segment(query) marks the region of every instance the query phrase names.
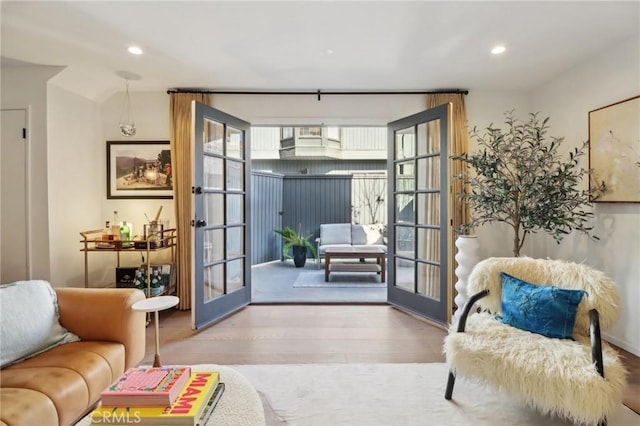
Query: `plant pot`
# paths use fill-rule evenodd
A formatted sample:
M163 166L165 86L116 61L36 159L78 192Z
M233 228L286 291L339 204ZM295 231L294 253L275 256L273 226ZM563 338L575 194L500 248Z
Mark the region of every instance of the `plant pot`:
M296 267L304 267L305 263L306 263L307 251L307 247L305 246L293 246L292 248L294 263Z

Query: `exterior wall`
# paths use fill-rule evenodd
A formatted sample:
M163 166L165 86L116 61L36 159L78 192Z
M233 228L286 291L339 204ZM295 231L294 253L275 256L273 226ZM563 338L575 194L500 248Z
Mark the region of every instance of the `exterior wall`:
M283 198L283 206L282 225L291 227L298 231L300 227L303 233L312 233L311 241L314 242L319 235L320 224L327 223L351 223L351 176L337 175L293 175L284 177Z
M387 134L386 127L378 126L361 127L363 126L351 127L341 127L340 147L337 158L341 160L332 160L330 161L353 160L376 160L385 161L387 154ZM251 137L252 145L251 147L252 159L257 160L275 160L280 159L280 127L253 126L251 130ZM286 161L303 161L301 160L294 160L286 159Z
M252 264L258 264L274 260L281 259L281 238L273 230L282 228L283 192L283 175L258 172L252 172L251 179L251 195L250 203L252 212L251 221L251 251L252 255L251 260Z

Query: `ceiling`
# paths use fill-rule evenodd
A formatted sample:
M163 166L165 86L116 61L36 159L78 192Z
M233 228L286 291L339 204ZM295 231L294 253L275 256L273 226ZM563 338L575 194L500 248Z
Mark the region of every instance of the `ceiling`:
M1 5L1 52L4 66L16 66L23 62L67 67L51 82L93 100L102 101L113 93L124 89L124 79L116 73L123 70L141 77L130 82L130 91L192 87L233 90L343 90L378 91L456 88L474 90L530 90L597 54L626 41L640 39L640 2L588 1L555 2L359 1L283 1L228 2L212 1L178 2L167 1L43 2L2 0ZM490 54L491 47L500 43L506 46L506 52L500 56ZM139 56L128 54L127 47L132 44L142 47L144 54Z

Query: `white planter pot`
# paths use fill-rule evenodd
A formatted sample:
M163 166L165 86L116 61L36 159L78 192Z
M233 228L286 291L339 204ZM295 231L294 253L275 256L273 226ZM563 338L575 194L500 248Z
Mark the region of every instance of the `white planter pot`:
M454 300L457 308L453 316L453 324L457 323L462 313L463 308L469 297L467 290L467 283L468 277L474 267L479 261L479 242L477 236L468 235L458 236L455 242L457 249L457 253L455 259L458 265L455 271L457 279L455 286L457 294Z

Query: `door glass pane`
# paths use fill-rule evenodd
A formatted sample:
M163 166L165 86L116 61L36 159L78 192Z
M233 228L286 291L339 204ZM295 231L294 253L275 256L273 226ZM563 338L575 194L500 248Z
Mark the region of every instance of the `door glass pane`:
M414 259L414 255L415 243L414 245L415 238L414 234L415 230L413 227L399 226L396 229L396 255Z
M238 259L227 263L227 284L228 292L242 288L244 285L244 259Z
M440 300L440 267L424 263L417 262L417 292L430 298L436 300Z
M244 248L243 244L244 238L243 227L233 227L227 229L226 249L227 253L227 258L231 258L235 257L242 256L244 252Z
M228 194L227 197L227 215L226 224L230 225L235 224L240 224L244 222L244 210L243 206L244 202L244 196L241 194Z
M220 225L224 224L224 198L223 194L205 193L204 196L204 220L206 220L207 224L211 226L216 225Z
M227 160L227 190L244 190L244 163L230 160Z
M396 222L403 223L415 223L414 206L414 194L396 194L396 205L395 203L396 210L395 217L396 215Z
M417 181L418 183L417 190L431 190L440 188L440 156L435 156L433 157L421 158L417 160Z
M230 158L243 158L243 151L244 143L243 132L239 130L229 126L227 128L227 151L226 156Z
M203 259L205 264L206 264L222 260L224 255L224 234L222 229L210 229L204 231L204 242Z
M396 191L415 191L415 186L414 160L408 161L400 162L396 164L396 173L395 177L396 187L395 185Z
M223 294L224 294L224 264L218 264L204 268L203 291L203 298L205 302L213 299Z
M418 156L440 152L440 119L436 119L425 123L418 124Z
M395 286L405 289L409 291L414 292L415 270L415 261L400 258L396 258L395 266L396 268L395 277L396 281Z
M396 159L401 160L407 158L411 158L415 156L415 152L414 148L415 142L415 127L410 127L405 129L400 130L395 133L396 138L395 139L396 144L395 148L396 154Z
M418 228L417 231L417 259L421 260L425 260L438 263L440 262L440 229Z
M205 188L212 189L223 189L223 159L215 157L207 156L205 155L203 158L203 181Z
M440 226L440 193L421 193L417 195L417 201L418 223L420 224L433 225Z
M205 119L204 132L203 138L204 144L204 153L212 153L220 155L224 154L223 153L223 144L224 126L223 124L209 119Z

